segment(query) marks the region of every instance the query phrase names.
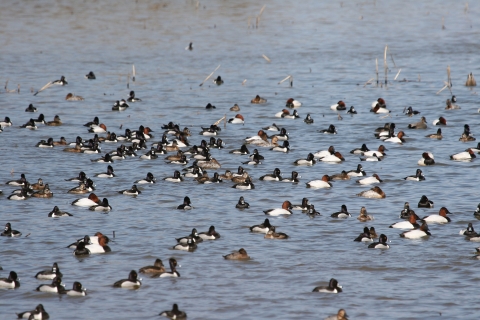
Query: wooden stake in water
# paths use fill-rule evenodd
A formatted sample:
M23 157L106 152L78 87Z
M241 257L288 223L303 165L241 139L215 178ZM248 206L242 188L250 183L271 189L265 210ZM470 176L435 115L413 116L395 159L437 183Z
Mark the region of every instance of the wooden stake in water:
M387 53L388 47L386 44L384 52L384 63L385 79L385 85L387 85L387 74L388 70L387 59Z
M215 72L219 69L221 65L219 65L209 76L208 75L206 79L205 77L205 80L198 86L202 86Z
M132 76L132 81L135 82L135 75L136 77L135 67L136 66L132 65L132 72L133 78Z
M378 58L376 58L376 83L378 87L379 84L379 79L378 64Z

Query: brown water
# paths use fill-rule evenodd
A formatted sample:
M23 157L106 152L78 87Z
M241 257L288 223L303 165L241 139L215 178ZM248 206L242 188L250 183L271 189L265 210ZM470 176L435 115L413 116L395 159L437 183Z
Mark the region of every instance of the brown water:
M464 3L397 1L339 2L173 1L29 2L3 1L0 13L0 74L10 90L21 84L20 94L0 94L0 119L8 115L15 125L0 132L0 182L18 178L22 171L32 183L41 177L55 192L53 199L6 200L14 187L3 185L1 224L9 222L26 237L0 240L0 278L13 269L21 277L21 287L15 290L0 290L0 314L5 320L42 302L52 319L125 319L152 318L175 303L193 319L323 318L343 307L352 318L392 319L477 318L478 260L472 259L475 245L457 234L469 221L480 227L472 215L479 201L477 162L452 162L448 156L476 144L457 141L466 122L476 135L479 121L477 91L463 86L468 73L478 74L478 6L471 2L466 12ZM77 196L66 193L76 185L63 180L84 171L90 176L106 170L106 165L89 162L99 155L81 155L34 148L38 140L63 136L70 142L77 136L92 137L82 125L96 116L118 135L141 124L153 128L156 142L162 137L161 125L171 121L192 129L191 144L199 144L203 137L197 133L226 114L228 119L236 114L227 110L238 102L246 125L229 125L219 133L227 148L211 151L225 169L235 170L247 157L232 156L227 151L240 147L244 138L275 122L289 131L292 151L285 155L258 148L266 159L262 165L247 168L255 179L280 167L285 177L294 169L302 176L300 185L255 181L256 190L242 192L231 188L230 181L220 185L199 185L189 179L179 185L161 181L179 167L156 160L129 159L113 163L116 179L95 179L97 196L108 198L114 210L108 216L69 205ZM354 180L334 182L332 190L306 190L304 182L355 168L360 161L348 151L365 143L373 150L381 143L373 137L373 130L387 122L395 122L399 131L420 119L403 116L403 108L411 105L428 119L428 130L407 131L407 142L402 146L388 145L387 158L383 162L362 164L368 175L379 173L387 199L371 200L354 196L368 187L359 187ZM449 225L430 225L432 236L427 240L401 240L399 230L387 228L396 221L406 200L421 218L445 206L453 213ZM264 220L263 210L279 207L285 199L298 204L306 196L323 215L312 220L297 211L291 216L271 218L271 222L292 238L285 241L269 241L249 232L248 227ZM127 277L129 271L152 263L158 256L166 264L170 256L179 260L181 279L153 279L143 276L143 287L135 291L111 288L115 281ZM354 218L338 221L329 217L345 203L355 217L363 205L376 219L368 225L389 236L391 250L367 250L366 245L352 242L365 226ZM78 280L89 290L85 299L35 292L35 288L46 281L35 280L34 275L57 261L68 289ZM65 247L79 237L98 231L115 236L110 254L76 258ZM193 227L205 232L212 223L223 237L200 245L195 253L171 251L176 238L187 235ZM319 163L312 167L295 167L292 161L332 145L347 159L342 165ZM428 180L420 183L406 182L401 178L414 174L422 151L433 151L437 165L422 169ZM388 44L395 63L388 54L388 88L363 84L375 76L375 61L377 57L383 79L383 49ZM117 194L150 171L159 179L156 185L141 186L142 194L136 199ZM65 124L60 127L40 127L36 132L17 127L43 112L49 122L57 113ZM453 91L462 110L444 111L448 90L435 94L445 84L447 64L452 68ZM274 118L290 96L302 102L298 121ZM143 101L120 113L110 111L115 100L126 98L132 89ZM333 276L343 285L344 293L332 295L311 292L315 286L326 284ZM357 108L359 115L339 117L328 107L341 99ZM369 112L370 103L382 96L393 113L386 119ZM436 131L432 121L442 115L448 119L441 142L423 137ZM244 247L253 259L247 263L226 261L221 256ZM63 74L69 82L68 86L50 88L33 97L32 93ZM225 83L218 87L210 81L198 86L216 66ZM47 215L55 205L75 215L71 218L49 219ZM174 210L186 194L192 199L194 210L186 212ZM435 202L435 209L415 208L423 193ZM241 194L252 205L243 212L234 208ZM86 98L84 102L68 102L63 99L69 91ZM338 136L317 133L332 123L337 127ZM264 106L249 104L257 93L269 100ZM293 87L277 83L288 75L294 75ZM310 112L316 123L307 127L302 120ZM94 70L98 80L88 82L83 75ZM257 28L252 28L262 5L266 5ZM34 115L23 111L31 103L40 110ZM126 81L134 63L137 81ZM209 102L217 107L212 112L204 109ZM399 78L409 82L392 81L401 67ZM101 145L106 152L118 145ZM194 51L184 50L193 41Z

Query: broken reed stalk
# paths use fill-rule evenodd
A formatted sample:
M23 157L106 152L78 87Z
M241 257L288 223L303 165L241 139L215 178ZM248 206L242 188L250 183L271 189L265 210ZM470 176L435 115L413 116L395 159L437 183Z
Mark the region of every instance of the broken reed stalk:
M396 69L396 65L393 58L393 55L390 51L390 56L393 64Z
M129 89L129 85L130 73L128 73L127 76L127 89Z
M386 44L384 52L384 63L385 79L385 85L387 85L387 74L388 70L387 59L387 53L388 47Z
M452 86L451 75L451 71L450 66L447 66L447 81L450 87Z
M400 68L395 77L394 78L394 82L396 80L400 73L402 69Z
M215 72L219 69L221 65L218 65L216 69L209 75L205 78L205 80L198 86L202 86Z
M247 82L247 79L244 79L242 82L242 86L246 84L245 83Z
M289 75L288 76L279 82L278 81L278 85L291 78L293 76Z
M378 65L378 58L376 58L376 83L378 87L379 84L379 80Z
M136 77L135 67L136 66L132 65L132 74L133 76L132 81L135 82L135 75Z
M257 15L256 20L256 27L258 30L258 28L260 21L261 16L266 6L265 4L261 9L259 14Z
M363 87L367 87L365 86L374 80L374 78L373 78L370 79L365 83Z
M270 63L271 62L270 58L269 58L264 54L262 54L262 56L266 61Z

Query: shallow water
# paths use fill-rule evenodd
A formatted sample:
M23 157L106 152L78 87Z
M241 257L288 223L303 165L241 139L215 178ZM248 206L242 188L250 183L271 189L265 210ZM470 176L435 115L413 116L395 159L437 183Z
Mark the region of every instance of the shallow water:
M112 1L72 3L64 1L22 2L6 1L0 12L0 73L10 89L21 83L20 94L0 94L0 119L8 115L15 125L2 131L0 181L5 182L25 173L31 184L41 177L55 193L53 199L6 200L14 187L3 185L1 224L9 222L25 236L17 239L0 238L1 278L14 269L21 277L21 287L15 290L0 290L0 318L14 318L14 313L31 309L41 302L52 319L109 319L152 318L175 303L193 319L323 318L343 307L352 319L476 318L479 277L473 272L479 261L471 258L476 246L457 234L471 221L480 230L473 213L479 201L477 162L453 162L448 156L477 144L457 141L467 122L475 135L479 120L477 91L463 86L467 74L478 69L478 6L470 2L467 14L464 3L397 1L340 2L209 1L203 2L187 1ZM170 121L192 129L191 145L201 143L200 130L224 116L231 118L236 114L227 110L238 102L246 125L228 125L219 133L227 148L211 152L223 167L218 171L235 170L247 157L230 155L228 151L241 146L244 138L275 122L289 131L292 150L286 155L259 148L265 163L246 169L255 179L256 190L241 191L230 188L232 184L200 185L188 179L179 185L161 181L180 167L157 160L126 159L112 164L118 177L107 179L94 178L97 196L108 198L114 210L106 215L69 205L79 196L66 193L76 185L63 180L84 171L90 176L106 170L106 165L89 162L100 155L66 154L59 146L50 151L33 147L41 139L66 137L67 141L92 137L82 125L96 116L118 135L141 124L153 128L156 142L162 137L161 125ZM305 189L305 182L356 168L359 159L348 152L365 142L371 150L382 144L373 137L373 130L391 121L408 134L405 145L387 145L387 157L381 162L362 163L368 175L378 173L387 199L375 200L356 197L363 188L353 180L334 182L331 190ZM398 230L387 227L396 222L406 200L420 217L436 213L443 205L453 213L449 225L430 225L432 236L426 240L400 239ZM306 196L323 215L312 219L297 211L290 217L271 217L271 223L292 237L285 241L269 241L247 229L264 221L263 210L279 207L285 199L297 204ZM179 279L152 279L144 275L142 288L134 291L111 288L114 282L127 276L130 270L152 264L158 256L165 264L174 256L181 266ZM57 261L68 289L78 280L89 290L86 298L75 298L36 292L35 288L46 281L36 280L33 275ZM75 258L65 247L77 238L100 231L112 237L112 254ZM376 220L367 224L390 238L390 251L371 250L353 240L365 226L355 218L363 205ZM189 234L193 227L205 232L212 223L223 237L200 245L195 253L172 251L176 238ZM347 160L340 164L318 163L311 167L294 167L293 161L333 145ZM387 88L363 84L375 76L375 57L379 62L383 80L383 49L387 43L396 65L388 56L389 81L402 69L399 78L410 82L391 81ZM17 127L43 112L49 122L58 113L65 125L31 131ZM433 151L437 165L422 168L427 180L419 183L403 181L403 177L414 174L423 151ZM158 179L155 185L141 186L142 194L134 199L117 193L151 171ZM286 178L295 169L303 177L298 185L256 180L278 167ZM435 94L445 84L447 64L451 66L453 89L462 110L444 111L445 100L451 96L448 90ZM303 103L297 120L274 118L291 96ZM428 119L428 130L407 130L407 124L419 121L419 115L409 119L401 111L411 105ZM114 101L126 97L131 89L143 100L124 112L111 112ZM325 284L334 276L344 288L343 294L331 295L310 292L316 286ZM368 112L371 102L382 96L392 112L388 119ZM443 115L449 122L440 141L423 138L436 130L431 121ZM341 99L360 112L352 117L342 113L343 121L329 107ZM249 262L225 261L221 256L244 247L252 258ZM63 74L69 82L68 86L50 88L33 97L32 93ZM343 221L329 218L344 203L355 217ZM47 215L55 205L75 215L70 218L49 219ZM225 84L201 83L217 66ZM423 193L436 203L434 209L415 208ZM174 210L188 194L195 209L186 212ZM69 91L85 97L84 102L68 102L63 99ZM234 205L242 195L252 208L239 212ZM335 124L338 135L324 135L316 131ZM251 27L263 4L267 4L257 29ZM257 93L269 101L263 105L249 104ZM293 87L277 83L288 75L294 75ZM40 110L35 115L23 112L30 102ZM83 75L94 70L98 80L88 82ZM310 112L316 123L307 126L302 120ZM137 81L126 81L134 63ZM215 111L204 110L208 102L216 106ZM105 152L118 146L101 144ZM195 50L184 50L191 40Z

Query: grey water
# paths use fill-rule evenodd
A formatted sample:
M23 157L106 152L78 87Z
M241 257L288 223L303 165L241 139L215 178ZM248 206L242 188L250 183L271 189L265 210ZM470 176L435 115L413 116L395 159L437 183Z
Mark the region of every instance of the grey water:
M0 238L0 279L13 270L19 274L21 286L14 290L0 289L0 318L9 319L42 303L52 319L152 319L175 303L193 319L277 319L322 318L344 308L351 319L477 319L478 313L479 260L473 258L476 245L458 234L470 222L480 231L480 223L472 216L480 200L478 159L471 162L450 161L449 156L477 144L457 141L467 123L477 137L480 116L477 89L463 86L469 73L479 74L479 4L454 1L146 1L3 1L0 12L0 82L7 82L10 91L20 85L20 93L0 92L0 119L9 116L14 124L0 133L1 226L8 222L23 234L21 238ZM284 155L258 147L265 160L258 166L244 166L254 179L255 190L233 190L231 181L203 186L190 179L178 184L162 181L182 166L166 164L162 156L156 160L127 159L113 162L117 177L110 179L93 178L94 174L106 171L106 165L89 161L101 156L61 152L64 147L34 148L39 140L64 136L70 143L77 136L88 139L94 136L83 125L97 115L110 131L122 135L125 128L136 129L141 125L152 127L154 136L148 143L160 141L163 125L171 121L191 130L190 144L199 144L203 137L198 132L224 116L231 119L236 113L228 110L237 102L246 124L221 124L224 149L210 151L222 166L217 172L235 171L247 157L228 154L263 127L275 123L289 131L291 151ZM375 139L372 131L390 121L407 134L404 145L385 144L389 151L383 161L361 163L368 175L378 173L386 199L374 200L355 196L371 187L359 186L354 180L333 182L332 189L307 190L305 182L356 168L359 158L348 152L364 143L373 150L383 143ZM437 213L442 205L452 212L450 224L430 226L432 237L414 241L398 237L401 230L388 228L398 217L406 200L420 217ZM264 210L280 207L285 199L298 204L306 196L322 215L312 219L298 211L287 217L270 217L271 223L291 237L287 240L266 240L262 235L250 233L248 227L264 221ZM166 265L170 256L178 259L180 279L143 277L140 290L113 289L113 283L160 257ZM66 193L77 184L64 180L78 175L82 170L95 181L97 196L108 198L114 210L104 215L70 203L81 196ZM78 280L87 288L87 297L68 297L34 291L42 282L33 277L38 271L50 268L54 261L59 264L67 290ZM3 183L18 178L22 172L32 184L41 177L55 193L51 199L6 200L15 188ZM85 235L99 231L110 237L112 253L76 258L66 246ZM193 227L205 232L213 224L222 238L201 243L194 253L172 250L176 238L188 235ZM341 164L319 163L309 167L295 167L292 162L331 145L346 158ZM368 225L389 237L390 250L368 250L366 244L351 241ZM278 167L286 178L295 169L302 176L299 184L258 181L259 177ZM414 174L423 151L434 153L436 165L422 168L427 181L413 182L402 179ZM18 127L42 112L48 121L58 114L64 123L58 127L41 126L34 131ZM142 192L137 198L118 194L149 172L157 176L157 184L139 186ZM290 97L302 102L297 120L274 118ZM445 100L452 96L448 88L437 94L447 80L447 66L451 66L452 91L461 110L444 111ZM127 98L132 89L141 100L122 113L110 110L116 100ZM340 294L311 293L314 287L326 284L335 277L344 288ZM389 118L369 112L372 101L382 96L391 112ZM442 115L447 119L442 141L423 137L438 130L431 122ZM223 260L223 255L244 247L252 259L247 262ZM357 109L358 115L337 114L329 107L340 100ZM387 44L388 86L375 84L375 61L383 83L384 49ZM69 85L51 87L33 97L35 91L64 74ZM354 217L342 221L329 217L345 203ZM46 215L56 205L74 216L50 219ZM419 121L421 115L427 118L428 130L408 130L408 124ZM361 223L355 218L363 205L376 220ZM423 194L436 203L431 210L415 206ZM188 211L175 210L188 194L195 209ZM234 207L241 195L251 206L242 212ZM409 105L422 113L409 119L402 111ZM337 136L318 133L332 124L337 127ZM64 101L68 92L85 97L85 101ZM249 103L257 94L269 100L264 105ZM202 86L198 85L220 64L220 69ZM39 109L35 114L23 112L30 103ZM102 143L103 153L121 145ZM221 87L211 82L219 74L225 82ZM315 121L309 126L302 121L309 112ZM86 80L84 74L94 71L97 80ZM278 82L292 74L293 84ZM206 103L215 105L217 109L205 110ZM136 68L136 80L132 80L132 65ZM256 18L265 4L264 10L256 26ZM184 50L193 41L193 51Z

